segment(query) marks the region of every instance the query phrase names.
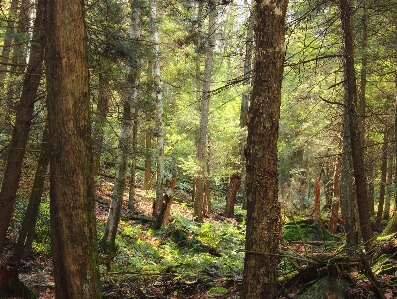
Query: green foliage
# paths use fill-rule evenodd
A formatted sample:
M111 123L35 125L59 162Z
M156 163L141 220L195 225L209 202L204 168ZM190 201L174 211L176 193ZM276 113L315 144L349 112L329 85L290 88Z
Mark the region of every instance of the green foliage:
M341 241L341 237L331 234L327 229L323 228L321 234L318 230L317 227L311 224L305 223L286 223L284 227L284 231L282 236L282 240L287 241L313 241L317 240L332 241Z
M50 202L47 194L46 199L41 202L39 210L38 219L37 219L35 232L36 234L32 247L34 251L41 253L49 253L51 249L50 230Z
M133 225L127 222L120 222L121 234L116 239L118 250L111 264L112 271L134 272L138 271L154 273L171 272L180 275L194 275L208 271L220 275L226 275L234 273L241 273L243 265L243 255L236 250L243 247L244 237L244 230L230 223L225 222L221 223L213 221L206 222L202 226L179 214L175 214L172 221L167 227L157 231L151 230L139 225ZM105 273L105 269L101 267L101 271Z

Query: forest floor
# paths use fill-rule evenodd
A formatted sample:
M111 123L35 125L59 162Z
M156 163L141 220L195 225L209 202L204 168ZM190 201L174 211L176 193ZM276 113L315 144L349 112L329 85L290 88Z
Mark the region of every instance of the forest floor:
M236 208L237 218L226 218L223 213L223 203L214 204L213 211L205 220L204 224L200 225L192 223L192 209L188 195L183 193L177 194L174 202L169 226L159 231L154 231L151 227L150 217L152 210L153 195L138 189L136 193L136 212L132 215L127 213L127 197L124 203L117 241L118 247L116 254L111 256L100 253L100 263L103 297L111 299L122 298L197 299L215 298L222 299L238 299L241 288L245 226L242 209ZM55 298L51 255L49 250L36 250L31 257L25 260L19 269L19 278L24 284L37 293L38 298L47 299ZM298 258L292 262L286 260L280 268L280 277L284 277L283 284L308 265L305 260L317 260L325 256L336 256L340 242L330 243L325 246L307 242L283 242L281 250L290 256L294 255ZM387 299L397 298L397 262L392 255L382 259L382 268L387 263L389 271L376 272L377 278L381 283L381 289ZM104 181L97 193L96 210L98 225L98 236L102 234L110 203L112 185ZM365 277L356 273L355 278L344 290L347 298L375 298L373 287ZM303 289L300 287L291 287L279 298L288 299L297 298L297 293ZM14 245L15 237L10 235L6 249L6 256L11 254ZM334 299L339 297L327 297Z

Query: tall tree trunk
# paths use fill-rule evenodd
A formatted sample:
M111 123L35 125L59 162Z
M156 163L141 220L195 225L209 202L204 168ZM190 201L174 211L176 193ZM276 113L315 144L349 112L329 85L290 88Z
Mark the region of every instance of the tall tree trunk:
M87 35L84 20L84 2L79 0L47 0L45 5L46 11L46 31L47 35L46 56L45 60L48 98L47 104L48 110L49 135L51 155L50 162L50 215L52 250L55 287L55 294L57 299L67 299L71 298L88 299L101 298L101 291L99 274L94 203L95 186L93 177L92 150L88 62L86 50Z
M150 3L151 10L152 32L154 66L153 70L154 74L155 89L156 107L156 133L155 135L157 139L156 148L156 160L157 164L156 171L157 178L156 183L156 197L153 209L153 216L156 220L160 216L164 202L164 153L164 143L163 120L163 111L162 94L160 76L160 56L159 35L157 25L158 20L157 13L157 0L151 0Z
M144 181L144 188L147 192L151 187L151 181L152 173L151 175L152 154L152 130L150 125L151 119L152 118L148 117L146 119L146 124L145 145L145 159L144 166L145 164Z
M278 200L277 142L279 125L281 97L281 89L283 74L283 66L285 51L285 20L288 1L279 0L271 2L262 0L256 2L255 23L255 70L248 121L248 132L246 154L247 164L246 171L247 223L242 295L242 299L277 299L278 274L277 276L279 242L281 226L281 209Z
M209 12L208 33L208 40L205 64L203 84L203 90L201 98L201 106L200 111L201 115L197 148L197 161L199 165L199 170L195 177L194 211L193 218L194 216L195 221L201 222L203 221L202 217L205 187L205 183L207 179L207 170L206 166L207 150L208 119L210 95L211 77L213 65L213 53L215 45L215 36L217 12L216 2L213 0L209 0L208 5Z
M35 176L31 192L27 209L21 227L13 254L13 259L17 261L30 255L31 248L36 225L36 221L38 216L41 199L44 189L44 185L50 158L49 149L48 128L47 123L43 133L41 146L41 150L37 165Z
M137 144L138 122L138 108L135 108L134 115L134 123L132 141L131 165L130 172L129 191L128 210L131 215L135 210L135 197L136 171L137 149Z
M39 0L37 6L37 10L34 28L33 40L29 62L26 75L24 79L23 88L14 129L8 153L7 163L5 168L0 196L0 256L3 250L7 232L18 187L19 181L22 171L22 165L28 138L32 117L33 119L34 104L36 100L36 94L41 80L44 51L43 45L44 31L44 7L43 1Z
M252 62L252 57L253 41L253 31L254 26L253 21L254 20L252 12L250 10L250 14L247 20L247 29L245 45L244 70L244 79L243 83L246 89L243 93L242 98L241 104L240 121L240 128L247 128L248 113L249 101L251 88L250 84L251 80ZM242 208L245 209L247 208L247 202L245 186L245 172L246 164L244 151L245 143L241 144L241 165L242 173L241 177L243 181L243 201Z
M140 79L140 71L136 63L129 65L126 81L128 82L123 103L123 115L120 135L119 138L119 149L116 175L108 219L107 220L104 234L101 241L101 245L104 250L112 252L115 251L115 241L118 225L120 220L123 200L127 177L128 163L130 157L133 134L134 118L137 102L139 81ZM139 20L135 20L141 16L132 6L133 11L131 15L131 20L130 39L138 39L141 34L141 30Z
M342 151L340 187L340 205L343 223L346 236L346 254L353 257L358 257L359 228L357 224L358 220L357 213L357 203L354 188L354 183L352 173L352 156L349 125L349 119L346 108L343 112ZM345 98L347 97L345 92Z
M102 150L104 138L104 127L106 123L106 117L108 113L109 108L109 104L111 93L109 82L108 73L99 73L99 87L97 107L96 112L94 116L93 139L93 173L94 177L98 176L100 168L100 161Z
M341 178L342 156L338 155L336 159L334 170L333 185L332 189L333 189L331 203L332 201L331 208L331 212L330 219L328 227L328 230L332 233L336 233L339 215L340 200ZM340 135L339 136L339 146L341 149L342 145L342 139Z
M386 186L387 170L388 148L388 130L386 127L384 130L383 144L382 147L381 169L381 178L379 196L379 200L377 213L376 220L376 226L379 227L381 223L383 213L383 209L385 200L385 190Z
M392 196L393 172L394 164L393 153L393 149L390 145L391 141L390 136L394 135L393 128L389 128L388 135L389 140L388 147L387 151L388 159L386 186L386 199L384 212L383 217L384 220L389 220L391 201Z
M348 0L340 0L341 18L343 34L344 54L345 81L344 85L346 90L345 102L345 106L348 112L351 141L352 156L358 208L359 220L363 240L366 249L370 249L372 238L372 232L370 224L370 210L368 206L366 180L364 158L364 142L362 132L362 123L359 119L359 115L360 111L355 110L358 104L357 97L357 93L356 78L354 64L354 42L352 28L352 21L353 7Z

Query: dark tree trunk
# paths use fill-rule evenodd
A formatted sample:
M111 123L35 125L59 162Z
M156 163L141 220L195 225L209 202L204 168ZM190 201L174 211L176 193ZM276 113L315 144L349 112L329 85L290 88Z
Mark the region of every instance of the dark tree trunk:
M234 215L234 206L237 192L241 184L241 178L239 174L235 173L230 176L230 181L226 197L226 202L225 213L226 217L232 218Z
M358 210L359 220L362 236L366 250L371 248L372 232L370 224L370 210L368 205L364 158L364 142L362 132L359 119L358 111L356 109L358 103L357 98L357 92L356 77L354 65L354 43L352 23L353 5L347 0L340 0L341 18L343 34L344 52L345 83L344 84L346 92L346 108L348 113L352 155Z
M50 217L55 293L57 299L68 299L72 298L87 299L101 298L101 292L99 276L98 259L94 205L94 185L92 158L92 145L90 117L89 79L86 46L87 37L84 21L84 2L79 0L46 0L46 23L47 43L45 60L48 98L47 104L48 110L49 135L51 156L50 161Z
M131 166L130 171L129 192L128 209L129 213L133 213L135 210L135 190L136 178L135 180L136 172L137 148L137 144L138 122L138 110L136 107L134 113L133 119L134 117L134 123L132 141L132 145Z
M388 143L387 145L388 138L387 129L385 128L383 141L382 150L381 172L381 178L379 196L379 200L377 213L376 218L376 226L379 227L381 223L383 212L383 211L385 200L387 172L387 163Z
M0 297L3 298L17 297L28 298L36 298L37 296L32 292L24 285L20 281L18 277L18 271L17 267L7 266L4 261L0 260Z
M242 292L242 299L273 299L277 298L278 277L277 273L281 223L281 210L278 197L277 144L280 114L281 92L283 73L283 64L285 52L285 19L288 1L279 0L271 2L260 0L255 4L255 50L256 54L251 102L248 117L248 132L246 154L247 165L246 170L247 224Z
M13 256L14 261L18 261L22 258L26 258L30 253L37 219L42 195L50 157L49 153L48 132L47 124L43 133L41 148L41 152L38 161L34 180L28 205L17 240L17 243L14 249Z
M34 43L32 43L31 54L27 71L23 84L23 88L14 129L8 153L7 163L5 168L0 196L0 256L2 253L9 224L22 170L22 165L28 138L32 117L33 119L34 104L36 100L36 94L39 86L42 73L42 69L44 50L42 43L44 36L43 28L44 26L44 10L43 1L39 1L37 5L37 10L33 37Z

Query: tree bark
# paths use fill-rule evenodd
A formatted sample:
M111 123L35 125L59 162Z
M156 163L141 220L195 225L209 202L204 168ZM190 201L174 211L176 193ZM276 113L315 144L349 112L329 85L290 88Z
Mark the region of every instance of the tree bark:
M158 20L157 13L157 0L151 0L150 3L151 11L152 33L154 64L153 72L154 72L155 91L156 107L156 126L155 135L157 140L156 145L156 160L157 164L156 171L157 178L156 183L156 197L153 209L153 217L158 220L162 211L164 196L164 145L163 112L163 107L160 74L161 71L160 66L160 56L159 35L157 25Z
M84 21L84 2L79 0L46 0L46 31L47 35L46 56L45 60L48 98L47 104L48 110L49 134L51 155L50 162L50 215L55 294L57 299L68 299L72 298L87 299L101 298L101 291L99 275L94 204L95 185L93 176L92 153L92 144L90 118L89 78L86 48L87 37Z
M173 199L173 196L176 184L176 175L174 171L166 180L166 186L164 195L164 199L162 200L159 214L156 217L154 221L154 227L159 230L162 226L166 226L168 222L170 215L171 208Z
M207 170L206 166L207 152L207 142L209 111L210 91L212 70L213 66L213 53L215 45L216 20L217 16L217 11L216 2L213 0L209 0L208 5L209 12L208 33L208 40L203 82L203 89L201 99L201 106L200 111L201 115L197 148L197 161L199 166L199 170L195 177L194 211L193 216L196 222L203 222L202 218L205 187L205 183L207 179Z
M331 233L336 233L339 215L340 199L341 171L342 159L341 155L338 155L336 159L333 182L333 192L331 208L331 213L329 222L328 229Z
M135 108L134 115L134 122L135 124L133 128L132 144L131 165L130 172L129 191L128 210L131 215L135 210L135 191L136 177L135 179L137 164L136 166L137 154L137 144L138 122L138 108Z
M242 295L242 299L276 299L278 294L277 289L278 283L277 274L279 242L281 226L281 209L278 200L277 142L279 125L281 97L281 89L283 74L283 66L285 51L285 20L288 1L268 1L260 0L256 2L255 23L255 73L253 79L253 87L248 118L248 132L246 154L247 165L246 170L247 224Z
M378 208L377 212L375 225L378 227L380 226L382 218L384 205L385 201L385 193L387 174L387 167L388 145L387 146L388 139L388 132L387 128L385 128L384 133L382 149L381 172L381 178L379 195L379 199Z
M239 174L235 173L230 176L230 181L227 194L226 197L226 202L225 213L226 217L232 218L234 215L234 207L236 195L239 187L240 187L241 183L241 178Z
M386 184L386 198L385 207L383 215L383 219L385 220L389 220L391 201L392 196L393 172L393 168L395 167L393 161L393 150L389 143L388 146L387 150L388 160ZM390 137L394 134L393 129L394 128L389 128L388 134L389 140L389 142L391 142Z
M38 161L34 180L27 209L21 227L13 254L13 260L18 261L22 258L25 258L30 255L31 248L35 231L36 221L38 216L41 198L44 190L44 185L50 158L49 150L48 127L46 124L43 134L40 155Z
M245 86L246 90L243 92L241 104L240 121L240 128L247 128L248 113L249 101L251 89L251 84L250 86L251 78L252 65L252 61L253 37L253 29L254 25L253 22L254 18L252 13L250 10L250 14L247 20L247 29L245 45L244 68L244 79L243 83ZM241 144L241 166L242 172L241 176L243 183L243 199L242 208L245 209L247 208L247 203L245 185L245 173L246 163L244 151L245 143Z
M15 124L9 149L6 167L4 172L2 186L0 196L0 255L2 254L6 237L7 231L11 217L20 178L22 171L22 165L29 134L34 108L34 104L36 100L36 94L41 80L44 51L43 43L44 33L44 6L43 1L39 1L37 5L37 10L34 28L33 40L29 62L26 75L24 76L23 88Z
M345 90L345 106L347 110L349 119L349 127L351 139L351 144L352 156L358 209L359 221L363 240L366 249L369 250L371 246L372 236L372 232L370 224L370 210L368 205L366 180L364 158L364 142L362 132L362 125L360 125L359 115L360 111L355 110L358 104L357 97L357 93L356 78L354 64L354 41L352 29L352 21L353 7L349 0L340 0L339 3L341 11L341 18L343 34L344 56L345 80L344 84Z

